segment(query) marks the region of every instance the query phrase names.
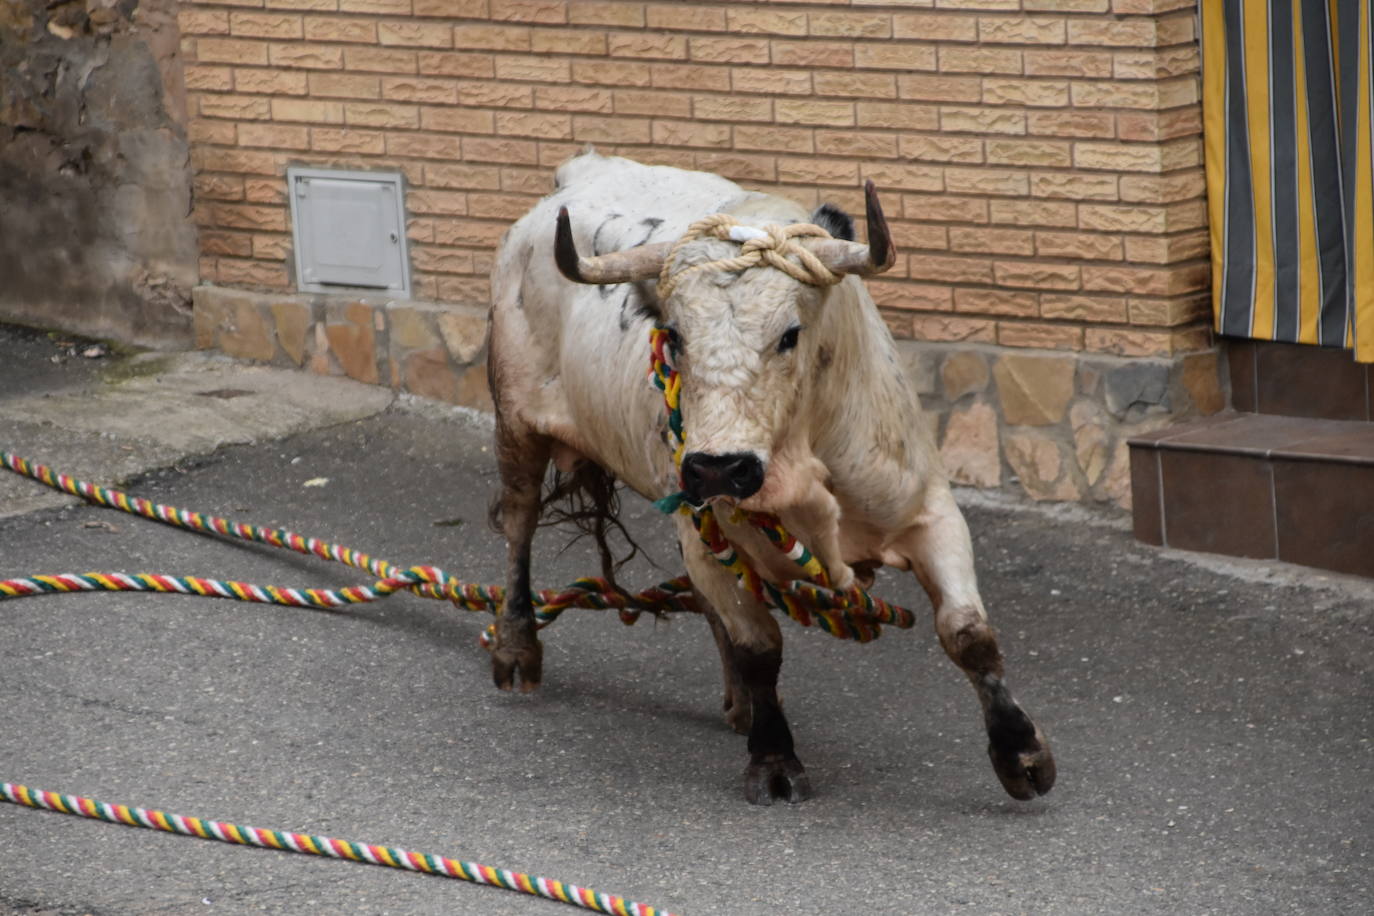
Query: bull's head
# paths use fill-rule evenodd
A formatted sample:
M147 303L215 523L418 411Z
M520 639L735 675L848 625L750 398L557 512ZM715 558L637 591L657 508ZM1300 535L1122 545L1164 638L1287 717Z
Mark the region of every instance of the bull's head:
M807 330L819 327L832 284L847 274L870 276L890 268L896 256L872 181L865 186L869 245L829 237L799 238L779 252L800 267L801 280L774 266L742 269L721 264L742 254L740 242L762 235L757 229L742 228L729 240L702 238L679 243L656 243L597 257L582 257L577 254L566 207L559 212L555 248L556 264L563 275L573 282L604 285L664 278L668 285L658 304L658 320L670 333L682 386L681 403L687 439L681 471L683 490L694 503L721 495L744 501L764 486L770 459L797 429L802 395L823 357L821 335ZM807 279L806 261L821 278Z

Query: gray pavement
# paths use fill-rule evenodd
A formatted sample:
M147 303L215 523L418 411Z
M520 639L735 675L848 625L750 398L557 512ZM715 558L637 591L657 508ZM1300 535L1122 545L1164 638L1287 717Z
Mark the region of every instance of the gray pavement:
M439 853L571 881L685 914L844 913L1367 913L1373 892L1374 591L1369 583L1273 565L1199 560L1134 544L1122 515L1038 507L966 492L985 600L1002 637L1013 688L1053 739L1061 774L1053 794L1028 804L1006 798L989 767L973 691L936 646L928 619L862 647L789 624L781 690L817 796L805 805L751 808L740 797L745 743L720 721L718 660L703 620L688 617L624 627L612 615L575 610L546 632L546 685L530 697L496 692L477 638L485 619L411 596L334 613L165 596L97 594L0 602L0 780L185 814ZM404 563L433 562L476 582L500 579L501 545L484 520L496 477L484 418L349 383L248 367L192 353L52 364L48 341L0 328L0 447L161 501L328 538ZM0 913L240 913L555 914L569 907L460 882L170 836L0 804ZM0 478L0 576L95 569L193 574L296 586L359 582L357 573L304 557L197 536L106 510L54 502L33 483ZM557 585L595 568L590 548L547 530L537 539L536 580ZM626 497L628 521L669 573L677 572L667 526L645 503ZM879 593L919 609L926 605L910 577L886 576ZM664 572L639 562L627 581L652 582Z

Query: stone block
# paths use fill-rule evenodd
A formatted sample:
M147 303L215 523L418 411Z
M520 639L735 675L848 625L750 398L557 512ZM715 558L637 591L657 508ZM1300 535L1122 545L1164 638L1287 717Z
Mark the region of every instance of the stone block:
M1004 439L1006 457L1026 493L1036 500L1079 500L1082 494L1072 474L1067 473L1058 442L1041 435L1030 433L1010 433Z
M1169 405L1169 388L1170 362L1134 360L1109 369L1105 375L1105 402L1108 409L1118 418L1123 418L1134 409L1138 413L1162 408L1167 409Z
M387 310L390 323L390 341L393 347L399 350L417 350L435 347L439 344L439 336L435 331L432 316L428 311L412 306L393 306Z
M986 389L990 376L986 360L980 352L964 350L951 353L945 358L940 371L944 397L948 402L952 403L967 394L980 392Z
M948 477L952 482L982 487L995 487L1001 484L1001 466L998 441L998 424L995 412L989 404L979 401L965 408L952 411L947 422L940 454Z
M999 358L993 368L1004 419L1011 426L1045 426L1057 423L1064 417L1074 389L1075 359L1070 356L1043 356L1008 354Z
M355 302L339 305L330 304L327 309L328 319L324 329L329 351L333 353L344 373L351 378L370 384L379 384L381 377L378 371L378 358L376 332L372 307L365 303Z
M908 377L911 381L915 390L922 395L934 394L937 390L936 381L936 366L938 359L938 354L922 347L914 341L900 340L896 342L899 356Z
M1107 426L1108 420L1103 410L1095 403L1085 400L1074 403L1069 415L1078 466L1089 487L1096 485L1106 468L1109 456L1110 437Z
M453 309L440 312L438 316L438 327L448 352L457 364L472 364L486 344L488 322L485 314L476 309Z
M438 345L415 351L405 356L402 380L405 390L420 396L452 403L458 403L459 378L450 363L447 350Z
M272 303L271 308L277 341L285 353L298 367L305 364L307 333L312 322L312 309L304 303L293 300L282 300Z
M1226 397L1222 385L1218 354L1216 350L1208 352L1188 355L1183 358L1177 371L1179 382L1198 413L1205 415L1216 413L1226 407Z

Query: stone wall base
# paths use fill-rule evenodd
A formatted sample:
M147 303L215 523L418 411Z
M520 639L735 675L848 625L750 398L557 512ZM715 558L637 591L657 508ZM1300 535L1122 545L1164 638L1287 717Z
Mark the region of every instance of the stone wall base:
M980 487L1014 486L1036 500L1083 501L1131 507L1128 438L1183 419L1217 412L1227 405L1219 350L1155 359L1030 350L962 343L932 343L904 340L897 343L941 446L942 457L953 482ZM194 290L196 346L217 349L235 357L351 378L459 405L492 410L486 378L486 309L366 297L263 293L203 285Z

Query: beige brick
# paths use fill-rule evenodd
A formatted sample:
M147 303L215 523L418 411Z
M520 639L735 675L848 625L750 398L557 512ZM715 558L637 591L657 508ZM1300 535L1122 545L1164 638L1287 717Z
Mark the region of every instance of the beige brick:
M582 142L628 144L648 144L651 140L651 122L648 118L604 117L593 115L574 115L573 120L573 138Z
M282 262L291 252L292 244L290 236L282 234L257 234L252 237L252 257L258 260Z
M966 47L943 45L939 47L938 62L938 69L943 73L1010 74L1021 74L1023 70L1023 51L1002 48Z
M1018 15L1014 16L978 16L978 37L980 42L994 44L1015 44L1050 45L1065 44L1066 30L1065 20L1061 18Z
M404 76L402 77L386 77L381 80L382 97L402 101L435 104L454 104L458 102L457 84L454 80Z
M238 143L245 147L259 147L271 149L287 149L304 150L310 148L308 128L304 126L273 124L256 122L239 124L237 130Z
M1008 10L1015 10L1020 8L1020 0L937 0L936 5L944 9L965 10L983 10L987 11Z
M893 14L893 37L900 39L916 39L935 42L974 42L978 40L978 21L975 17L931 12L915 12Z
M543 112L499 111L495 113L495 132L501 135L561 139L572 140L572 115L566 114Z
M1079 107L1157 109L1165 107L1160 101L1160 86L1157 82L1121 81L1081 81L1071 84L1071 99L1073 105Z
M412 188L407 193L407 208L413 213L449 216L461 216L467 214L467 193L423 188Z
M1156 141L1198 135L1202 131L1200 107L1190 106L1185 108L1168 111L1136 111L1120 112L1115 115L1117 136L1121 140Z
M779 123L797 123L829 127L850 126L855 125L855 108L853 102L825 101L813 99L779 99L775 104L774 118Z
M1063 107L1069 104L1069 84L1062 80L1035 80L995 77L989 77L982 80L982 101L986 104L1005 105L1010 104L1045 107Z
M943 194L904 194L902 211L905 218L925 221L954 222L984 224L989 221L989 213L988 201L982 198L961 197Z
M281 174L284 167L284 159L278 153L207 147L192 149L192 164L197 170L237 173L273 175Z
M413 105L381 104L366 102L345 102L343 106L344 120L351 126L399 128L415 128L420 126L419 109Z
M692 37L690 41L690 58L695 61L714 63L748 63L767 64L770 58L769 41L765 38L727 37Z
M737 153L699 152L694 155L693 165L696 169L716 173L736 181L773 181L776 177L775 161L772 156Z
M936 50L933 46L918 44L905 44L897 42L882 42L880 43L861 43L853 48L853 66L870 69L885 69L901 71L905 73L922 70L932 71L938 68ZM817 66L849 66L849 64L837 63L817 64Z
M288 228L285 208L278 206L268 206L217 202L197 206L197 215L205 217L199 224L228 229L242 229L266 231L284 231Z
M226 35L230 32L228 11L222 10L210 10L189 8L183 5L178 11L177 20L182 35Z
M813 131L807 128L778 127L750 125L740 125L735 128L734 139L736 148L744 150L768 150L778 152L811 153L815 151L815 144Z
M1091 351L1123 356L1167 356L1173 352L1173 342L1169 332L1159 331L1126 330L1106 328L1087 328L1084 335L1085 347Z
M1202 288L1210 277L1204 265L1192 270L1167 267L1116 265L1108 266L1090 265L1083 268L1084 288L1088 290L1117 292L1149 296L1164 296Z
M766 7L748 8L735 3L727 12L728 30L735 33L755 33L790 36L804 36L807 32L807 13Z
M536 196L542 196L553 190L552 174L540 169L518 168L502 168L501 173L501 190L509 192L521 193Z
M772 63L783 66L822 67L842 68L856 66L855 47L851 42L823 41L793 41L774 39L771 43ZM857 65L863 67L883 66L870 62ZM916 63L910 63L911 68L920 68Z
M1079 168L1119 171L1156 172L1162 171L1161 151L1158 145L1139 145L1108 143L1078 142L1074 144L1073 157L1074 165Z
M184 72L185 85L188 90L199 90L224 92L233 89L235 70L226 66L218 67L187 65ZM266 71L244 71L255 73ZM251 92L255 90L242 90Z
M994 264L994 274L996 282L999 286L1044 289L1055 289L1066 290L1079 289L1082 285L1083 268L1074 264L1056 264L1040 262L999 261Z
M489 0L491 18L498 20L504 20L543 23L566 23L567 17L567 0Z
M662 3L649 6L646 10L646 25L651 29L670 31L724 31L727 27L725 10L717 8L706 8L680 3Z
M954 308L956 312L1005 316L1036 317L1039 312L1038 306L1039 294L1032 292L1025 292L980 288L962 288L954 290ZM957 230L950 230L952 235Z
M195 44L196 62L201 63L218 63L265 66L269 61L268 44L264 42L233 38L197 38Z
M895 134L853 130L818 130L815 134L815 151L824 154L873 159L892 159L898 157L898 139Z
M915 75L899 75L898 80L899 95L901 98L937 102L979 102L982 97L982 80L976 76L950 76L917 74Z
M1113 62L1111 52L1065 48L1050 50L1028 49L1023 52L1024 70L1026 76L1062 76L1080 78L1103 78L1112 75Z
M1042 323L1000 321L997 326L996 342L1003 346L1023 348L1080 350L1084 346L1082 329L1077 327Z
M611 3L604 0L572 0L568 5L568 22L575 24L627 27L642 27L646 24L645 3Z
M424 129L444 132L459 133L492 134L495 130L494 112L458 106L421 106L420 111L420 126Z
M452 40L454 48L465 49L500 51L531 51L531 28L522 26L468 23L458 23L453 27Z
M412 12L411 0L339 0L338 6L339 12L393 15L408 15Z
M787 70L779 68L751 68L737 67L730 70L730 86L736 92L764 92L777 95L782 94L809 95L813 89L812 73L807 70Z
M1070 320L1097 323L1122 323L1126 320L1127 309L1124 297L1107 296L1074 295L1051 293L1043 293L1040 298L1040 308L1041 316L1048 319Z
M431 76L448 76L478 78L493 78L495 73L494 56L483 53L470 53L446 51L419 51L418 56L419 72Z
M1025 196L1029 189L1029 178L1024 171L960 168L951 168L945 170L946 190L956 194L982 194L1008 196Z
M309 16L304 18L304 37L311 41L357 43L375 43L377 39L376 23L371 20L341 17Z
M469 215L478 218L496 219L511 221L519 219L536 203L537 198L514 195L504 191L496 193L486 193L476 192L468 194Z
M235 133L235 126L232 122L214 121L197 118L192 120L188 127L188 137L192 144L192 156L194 157L200 149L213 145L230 146L236 144Z
M698 122L667 119L655 119L652 124L652 139L655 144L662 146L689 146L728 147L731 142L731 127L727 124L702 124Z
M535 108L544 109L610 114L615 110L611 90L577 85L569 86L541 86L534 89Z
M1084 18L1071 20L1068 27L1069 43L1079 46L1137 47L1153 47L1158 43L1157 22L1154 18L1138 17L1117 17L1105 18Z
M494 190L500 188L501 170L498 166L484 166L474 165L468 162L440 165L427 163L424 167L424 183L432 188L453 189ZM503 143L509 143L514 141L497 141Z
M509 225L509 221L487 222L465 219L452 219L448 220L436 220L435 237L439 243L453 245L467 245L483 247L494 247Z
M199 101L199 112L202 117L215 117L233 119L251 119L266 120L272 118L269 99L263 97L228 95L203 95Z
M385 144L384 133L373 131L312 127L311 132L311 148L317 151L343 153L372 154L380 155L385 152Z
M1197 73L1200 68L1199 49L1194 46L1187 46L1138 51L1120 51L1113 54L1113 77L1117 79L1159 79Z
M335 124L342 123L344 119L344 104L336 101L305 98L300 99L288 98L273 98L271 102L272 117L279 121L299 121L326 124Z
M942 189L944 185L943 171L941 168L892 162L866 161L860 163L861 176L866 180L871 180L880 188L890 188L908 191L937 191Z
M1032 199L993 200L990 204L990 219L995 224L1068 228L1076 226L1078 219L1076 207L1074 203Z
M615 58L686 59L689 42L685 36L663 33L637 32L612 32L608 37L608 53Z
M1161 207L1136 204L1123 206L1095 204L1084 204L1079 207L1079 221L1082 228L1110 232L1145 233L1161 233L1167 231L1167 211Z
M689 64L654 63L649 65L652 86L657 87L686 90L719 91L728 91L730 87L730 71L723 67L717 67Z
M949 240L950 248L955 251L1010 255L1030 256L1035 254L1033 233L1029 230L981 227L959 228L949 228Z
M454 29L447 24L418 21L396 21L378 23L378 41L381 45L435 48L449 48L454 46Z
M932 162L982 163L984 157L983 140L976 138L954 137L937 134L902 134L899 141L900 155L904 158Z
M778 181L811 184L830 184L848 187L859 185L859 166L857 162L844 160L809 158L780 157L776 164L776 173Z
M247 257L252 255L252 236L244 233L202 230L199 234L199 243L202 254Z
M650 65L642 62L622 61L574 60L572 64L571 78L573 82L617 87L648 87L652 85L652 71Z
M416 51L402 49L363 47L346 47L343 52L345 67L351 71L402 73L412 74L418 72Z
M1026 118L1024 112L995 108L970 108L950 106L941 106L940 111L940 126L942 131L981 134L1024 134L1026 130Z
M299 38L303 36L302 17L298 15L261 13L234 11L229 14L230 33L237 36L283 39Z
M771 99L763 97L735 96L698 96L693 99L692 116L704 120L745 121L758 121L767 122L773 120L773 103Z
M643 115L683 118L691 117L693 97L689 94L658 91L644 91L628 89L612 92L613 111L618 114Z
M538 29L531 35L531 50L536 53L596 55L604 56L607 52L607 37L602 33L583 30L553 29Z
M571 61L555 57L498 55L494 58L496 78L507 80L516 80L551 83L565 83L571 80Z
M1063 12L1107 12L1110 8L1111 0L1023 0L1023 8L1028 11Z
M985 145L986 162L993 165L1012 165L1054 167L1068 167L1071 162L1070 148L1068 143L1048 140L1024 140L989 139Z
M240 260L225 258L218 259L216 281L222 284L281 289L290 286L290 280L283 265L254 260Z
M445 134L433 134L392 132L387 134L386 143L387 155L397 157L436 159L450 162L461 157L461 148L459 139Z
M1058 232L1036 231L1035 236L1035 255L1043 257L1090 260L1121 260L1125 254L1121 236L1079 232Z
M818 11L810 14L808 18L808 33L813 36L822 37L877 39L892 38L892 17L888 14L851 11L845 12Z
M1173 327L1211 318L1211 310L1210 295L1197 297L1157 299L1132 298L1126 299L1131 324L1161 327Z
M302 95L306 93L308 86L306 73L287 70L238 68L233 73L234 88L239 92L284 95Z
M996 341L996 324L993 320L918 314L912 317L912 335L915 339L934 342L973 342L990 343Z
M287 191L286 184L280 177L275 176L271 178L257 177L250 177L245 182L245 200L256 203L265 203L282 204L287 202Z
M1210 241L1206 230L1198 230L1173 236L1128 236L1125 241L1125 256L1130 261L1147 263L1170 264L1208 256Z
M864 127L930 131L938 130L938 109L932 106L904 103L867 102L859 102L856 107L856 118L858 126Z
M984 258L952 256L942 256L922 254L911 256L908 260L908 272L913 279L937 282L954 283L976 283L991 284L994 278L991 260Z
M490 12L489 0L412 0L412 11L415 16L422 17L449 18L467 18L486 17ZM331 0L321 0L332 4ZM275 0L268 0L269 5Z
M948 286L923 284L900 281L878 280L870 280L867 284L870 293L881 308L908 311L949 311L951 307L951 290Z
M1118 200L1118 178L1113 175L1105 175L1074 173L1045 173L1037 172L1032 175L1030 188L1032 196L1040 198L1062 198L1074 200Z
M534 89L527 85L486 81L464 81L457 84L457 92L459 104L471 107L516 108L529 108L534 106Z
M893 99L897 97L897 85L895 75L886 73L867 73L852 71L819 71L812 75L816 94L823 96L845 96L865 98Z
M1031 111L1027 113L1027 129L1030 134L1067 137L1107 138L1114 137L1116 129L1114 116L1107 112L1102 112L1075 110L1059 110L1057 111Z
M195 177L193 184L197 200L224 200L229 201L240 200L244 199L244 181L242 177L237 175L224 175L200 174Z

